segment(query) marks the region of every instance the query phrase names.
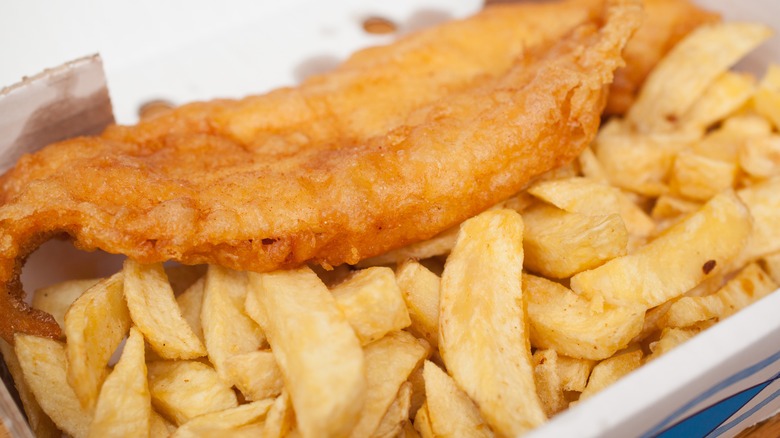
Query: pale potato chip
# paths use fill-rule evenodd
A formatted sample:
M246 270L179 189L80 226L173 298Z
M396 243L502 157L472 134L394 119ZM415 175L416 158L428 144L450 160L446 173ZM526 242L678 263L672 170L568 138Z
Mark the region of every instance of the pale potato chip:
M775 177L758 184L739 190L737 194L747 207L753 219L753 225L748 244L740 257L740 261L748 262L769 254L780 251L780 229L777 225L780 221L780 177Z
M574 177L565 179L545 181L535 184L527 189L529 193L563 210L573 213L580 213L590 216L599 216L615 214L620 215L628 232L635 235L646 236L652 233L655 226L653 220L625 194L621 190L606 183L583 177Z
M4 340L0 338L0 350L6 366L13 379L14 385L19 396L27 421L36 437L41 438L60 438L62 434L54 423L42 409L24 378L22 369L13 347Z
M482 417L480 411L472 400L459 387L453 379L432 362L425 361L423 371L426 389L427 401L418 411L415 420L415 429L421 416L428 421L426 426L425 421L421 421L423 428L417 428L423 437L427 436L426 427L430 429L430 436L494 437L493 433Z
M388 333L408 327L411 323L410 317L392 269L385 267L369 267L355 272L343 282L330 289L339 307L354 330L361 344L366 345L383 337Z
M73 389L67 382L66 370L68 366L65 347L62 343L46 338L37 337L32 335L16 334L15 339L15 351L26 382L42 409L54 422L61 430L75 438L87 437L92 416L87 410L83 408Z
M414 420L414 428L422 438L435 438L436 436L433 432L428 411L427 403L424 403L417 411ZM473 406L473 402L469 401L474 413L479 416L478 410ZM485 425L485 429L489 429ZM491 434L486 436L493 436Z
M503 209L484 212L463 223L455 246L447 261L441 281L439 350L448 371L463 390L475 401L484 417L497 433L509 436L517 436L543 423L546 419L535 390L532 363L524 304L525 299L520 281L523 262L523 220L516 211ZM430 393L425 385L435 431L437 427Z
M731 163L737 163L739 150L744 142L753 137L764 137L770 134L772 130L770 123L762 117L752 114L743 114L728 118L723 123L721 127L706 135L703 139L691 145L690 151L695 154Z
M274 401L273 399L266 399L219 411L204 414L193 418L180 426L171 437L174 438L202 438L211 437L216 438L229 436L234 437L256 437L262 429L264 420Z
M157 354L166 359L192 359L206 355L206 349L182 315L161 264L143 265L128 258L123 267L125 297L133 322L142 333L147 341Z
M715 318L720 321L779 288L775 281L755 263L751 263L741 270L718 291L710 295L692 297L690 296L682 297L674 302L659 323L661 326L676 327L687 327L703 321Z
M762 79L756 92L753 98L753 105L756 111L768 120L772 122L776 129L780 130L780 66L776 65L770 65L765 75Z
M68 360L67 379L85 409L92 410L98 398L102 384L108 374L108 364L114 352L128 333L130 329L131 322L123 291L123 275L119 273L98 283L83 294L72 304L65 316L64 332L67 339L66 349Z
M161 361L147 363L149 386L153 407L180 426L194 417L239 406L235 393L228 384L224 383L212 367L204 363L197 361L182 360L184 361Z
M409 411L411 403L412 388L412 384L408 382L404 382L399 389L398 393L380 422L380 424L372 434L371 437L376 438L395 438L403 434L404 428L409 422Z
M98 283L102 279L85 279L81 280L70 280L39 289L33 294L31 303L32 307L46 312L52 315L55 319L60 327L64 327L64 316L71 304L88 289Z
M676 219L695 212L701 208L702 203L700 202L684 199L674 195L662 195L657 198L650 216L657 221L669 219Z
M605 171L591 147L586 147L578 157L578 162L583 176L598 182L609 183L609 179Z
M679 127L679 121L711 84L730 67L768 38L772 32L766 25L731 22L700 26L675 46L654 68L645 81L636 100L627 113L627 119L642 132L667 132Z
M150 438L168 438L176 431L177 427L159 414L153 410L151 415L150 432Z
M571 278L570 284L573 291L587 297L602 297L609 303L627 306L639 305L648 309L682 294L710 276L716 275L738 256L745 245L751 229L751 216L744 204L731 192L724 192L714 197L697 212L673 226L660 236L632 254L614 259L595 269L579 273Z
M556 351L551 349L538 349L533 353L534 369L534 375L537 393L547 417L551 417L563 410L569 405L564 395L563 385L559 374L557 360L558 356Z
M426 398L425 391L425 384L423 376L423 371L422 367L419 367L410 374L408 381L412 386L411 403L409 413L409 418L412 419L415 417L417 411L424 403Z
M205 276L200 278L191 285L183 292L176 296L177 303L183 317L200 341L205 342L204 337L201 316L205 282Z
M668 188L665 182L677 153L699 139L699 134L675 133L662 136L652 135L640 135L632 131L627 123L618 119L612 119L603 126L597 135L595 142L595 150L596 156L611 184L624 189L649 196L658 196L667 192Z
M596 363L595 361L585 359L573 358L562 355L558 355L557 360L557 372L561 381L564 391L582 392L586 386L591 372Z
M420 438L420 435L414 427L413 423L410 421L408 421L404 424L402 433L398 436L405 438Z
M356 438L370 436L377 428L388 409L398 394L400 386L406 381L413 370L418 367L427 356L430 348L426 342L417 339L407 332L399 331L389 334L381 339L365 347L365 372L367 387L366 398L357 423L349 435Z
M202 328L209 359L222 379L230 381L224 363L232 356L256 351L265 345L265 336L260 328L244 311L244 305L249 288L247 274L214 265L208 267L205 279L201 316Z
M700 333L701 329L697 326L691 326L693 327L681 328L664 328L658 341L653 342L648 345L652 353L646 357L646 361L654 360L680 345Z
M604 389L641 365L642 355L642 350L633 350L618 354L602 361L595 365L589 378L587 386L580 395L579 400L584 400L594 395Z
M274 401L266 416L262 432L262 438L284 438L294 426L294 415L287 391L283 391Z
M227 378L247 399L255 401L278 396L282 392L284 385L282 374L277 364L273 353L269 350L261 350L233 355L227 358L223 364Z
M525 252L524 267L528 270L553 278L567 278L579 272L596 267L609 260L627 254L628 232L622 219L619 214L593 216L577 213L571 213L549 205L539 204L526 210L523 214L525 229L523 248Z
M539 277L527 274L522 275L527 309L531 344L537 348L548 348L570 357L599 360L612 356L617 351L626 347L629 343L642 330L645 310L636 306L623 307L604 304L603 309L598 309L587 299L576 294L561 284Z
M706 201L722 191L733 188L736 182L738 168L736 164L702 156L688 151L682 151L676 157L672 170L669 185L672 192L692 200Z
M407 260L396 268L396 281L402 293L410 318L411 324L408 330L412 333L427 340L433 348L437 348L438 344L439 308L439 299L440 277L416 261L412 260Z
M281 371L296 414L298 428L303 437L347 435L357 423L366 395L365 367L362 349L355 333L338 307L335 299L327 288L311 269L305 268L261 274L250 273L250 292L247 298L246 311L262 326Z
M683 114L680 123L685 129L690 127L703 130L723 119L743 106L752 96L755 91L755 78L750 74L726 71L713 81L694 102L688 111Z
M744 171L754 177L765 178L780 175L780 135L774 134L764 137L756 137L747 139L742 145L739 151L739 164Z
M152 409L145 362L143 335L135 328L131 328L120 358L113 370L105 380L96 404L94 416L89 433L89 437L124 437L138 435L150 435Z

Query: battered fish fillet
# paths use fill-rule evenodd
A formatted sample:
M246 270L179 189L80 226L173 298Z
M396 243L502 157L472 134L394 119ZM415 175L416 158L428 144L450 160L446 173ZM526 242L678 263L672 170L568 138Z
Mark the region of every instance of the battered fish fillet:
M0 310L0 335L12 343L14 331L58 338L61 330L50 315L26 307L18 277L23 259L42 242L56 235L69 235L77 247L121 253L145 263L174 259L187 264L212 263L236 269L265 271L313 263L332 265L351 263L439 233L518 191L533 177L573 159L595 136L614 71L623 64L621 51L641 20L641 5L635 0L610 0L603 15L587 13L581 25L553 43L524 49L522 40L514 44L526 52L520 58L494 53L486 57L476 52L485 49L490 20L480 15L474 24L460 24L482 40L478 46L466 36L441 38L453 29L447 26L408 38L396 45L361 52L333 74L315 78L296 89L285 89L245 100L192 105L136 127L113 127L99 137L79 138L55 144L25 158L0 181L4 200L0 212Z

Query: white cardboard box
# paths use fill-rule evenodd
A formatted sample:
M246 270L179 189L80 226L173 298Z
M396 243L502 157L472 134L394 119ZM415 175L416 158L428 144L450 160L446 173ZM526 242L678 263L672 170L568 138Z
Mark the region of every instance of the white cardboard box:
M103 56L117 121L130 124L136 120L138 107L147 101L161 98L176 103L219 97L238 97L297 82L306 74L332 66L357 48L388 42L391 37L365 34L359 26L364 18L375 15L389 18L399 24L402 32L445 19L465 16L481 8L481 1L407 0L392 2L345 0L334 2L259 2L240 0L217 2L175 0L99 3L82 0L63 2L33 1L4 3L0 21L0 84L12 84L24 76L75 58L98 52ZM532 437L730 436L780 410L780 291L722 322L659 359L644 366L586 402L573 407L533 433ZM76 254L66 245L51 242L32 257L23 276L27 291L65 278L73 265L88 262L94 275L113 272L118 266L117 259L97 254ZM723 12L727 19L748 19L780 25L780 4L770 0L699 0L704 5ZM760 73L768 60L780 60L780 38L776 37L739 66ZM7 426L20 417L0 394L0 418ZM52 271L51 260L69 260ZM46 277L40 275L45 264L49 267Z

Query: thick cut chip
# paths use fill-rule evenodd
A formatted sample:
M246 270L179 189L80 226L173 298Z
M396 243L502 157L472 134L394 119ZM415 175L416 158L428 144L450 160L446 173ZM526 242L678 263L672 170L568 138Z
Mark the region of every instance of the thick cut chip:
M622 219L619 214L593 216L577 213L571 213L549 205L541 204L526 210L523 214L525 229L523 245L525 253L525 267L529 270L553 278L565 278L582 271L596 267L611 259L626 254L628 241L628 232Z
M65 347L62 343L46 338L42 338L30 335L17 334L15 338L15 350L25 381L43 410L61 430L75 438L87 437L92 417L90 413L84 409L72 388L67 382L66 370L67 362Z
M670 182L670 189L675 193L694 200L706 201L722 191L733 188L736 181L738 168L735 164L703 156L687 151L683 151L678 154L673 165Z
M132 328L119 360L103 384L96 406L94 416L89 433L89 437L112 437L145 436L149 434L152 414L151 399L148 384L145 360L143 335L137 329Z
M739 198L745 203L753 219L752 231L747 246L740 257L741 261L747 262L775 252L780 251L780 204L780 177L775 177L763 182L738 191Z
M651 234L655 226L651 218L624 193L619 189L604 182L582 177L574 177L564 179L543 181L534 185L528 189L529 193L563 210L573 213L580 213L590 216L601 216L611 214L619 214L622 219L629 233L642 236Z
M579 400L584 400L594 395L604 389L641 365L642 355L642 350L634 350L616 355L596 364L591 373L587 386L581 394Z
M626 346L642 330L645 310L637 306L626 307L604 304L602 309L558 283L537 276L523 274L523 285L526 298L531 344L537 348L549 348L569 357L597 360L605 359Z
M494 437L493 433L482 417L480 411L471 399L458 386L453 379L432 362L425 360L423 372L427 397L426 403L418 410L415 420L415 426L422 436L449 437Z
M699 138L699 133L676 132L661 136L655 135L640 135L633 131L624 120L614 119L604 125L597 135L595 143L596 156L611 184L646 196L658 196L668 191L665 182L677 153Z
M747 173L755 177L764 178L780 175L780 135L774 134L764 137L750 138L745 141L739 151L739 163L742 169Z
M311 269L305 268L261 274L249 273L251 289L247 298L246 311L262 326L280 368L296 414L298 429L304 437L346 436L357 423L366 395L366 385L363 352L357 337L328 289Z
M64 330L67 340L66 348L68 360L68 382L86 409L92 410L98 398L102 384L108 374L108 364L114 352L130 330L131 321L123 292L123 275L119 273L98 283L83 294L75 301L66 314Z
M266 399L219 411L208 413L194 418L180 426L172 436L172 438L229 437L257 437L262 430L264 420L274 402L274 399Z
M429 353L429 347L425 341L420 341L408 332L399 331L390 334L375 342L366 346L364 350L367 388L365 402L358 421L351 433L352 437L358 438L368 436L376 430L385 414L396 397L402 384L406 381L413 370L419 366Z
M646 358L646 361L650 361L655 359L675 348L700 333L701 329L699 326L691 326L693 327L681 328L664 328L658 341L650 343L649 348L652 353Z
M609 179L595 153L591 147L587 147L582 152L578 158L578 163L583 176L592 180L606 184L609 183Z
M582 392L586 386L591 372L596 362L591 360L567 357L569 356L558 355L557 362L557 369L564 391Z
M688 296L680 298L673 303L662 320L661 325L671 327L687 327L703 321L714 319L721 320L774 291L778 289L778 284L774 282L768 274L755 263L751 263L741 270L735 277L730 280L719 290L713 294L702 296Z
M753 101L755 110L764 117L772 122L776 129L780 130L780 66L776 65L771 65L762 79L754 96Z
M62 434L54 423L42 409L24 378L23 372L13 347L5 341L0 338L0 350L6 366L13 379L15 387L20 399L29 425L37 438L60 438Z
M148 369L149 386L153 405L158 411L180 426L195 417L209 413L236 407L238 403L234 391L220 379L215 370L210 366L204 363L196 361L160 361L147 363Z
M229 380L225 368L225 361L234 355L256 351L264 345L265 337L260 328L244 311L244 305L249 288L247 276L245 272L236 271L212 265L208 269L205 281L201 315L202 328L209 359L214 366L221 378Z
M183 292L176 296L177 303L183 317L201 342L205 342L201 318L205 281L205 276L200 278L191 285Z
M771 124L764 118L751 113L731 116L723 122L720 128L713 130L702 139L692 144L690 150L695 154L731 163L737 163L739 151L742 144L749 139L759 137L765 137L771 134L772 128Z
M409 422L409 412L411 404L412 386L411 382L404 382L401 386L395 398L380 422L379 427L371 434L372 438L395 438L402 435L405 427Z
M152 411L150 427L150 438L168 438L176 431L177 427L172 423L163 417L155 411Z
M442 278L440 304L440 352L448 371L459 385L478 405L484 417L497 433L508 436L517 436L543 423L546 418L535 390L533 370L521 282L523 259L523 220L517 212L505 209L485 212L463 223L455 246L446 263Z
M408 260L399 266L396 271L396 280L406 304L411 321L410 332L427 340L433 348L437 348L438 342L440 278L434 273L418 262L413 260Z
M652 218L658 221L670 219L676 219L680 217L697 211L702 207L702 203L685 199L672 195L662 195L656 199L651 215Z
M383 337L387 333L405 328L412 323L392 269L385 267L372 267L357 271L351 276L331 290L341 310L354 330L362 345L368 344Z
M762 258L761 263L764 269L769 275L776 283L780 284L780 252L776 252L771 254L767 255Z
M534 366L534 374L537 392L543 407L546 415L551 417L569 406L564 394L563 384L559 375L557 362L558 356L557 351L550 349L543 350L539 349L533 354Z
M206 355L206 349L183 317L161 264L143 265L131 259L126 259L123 270L124 278L124 293L133 322L142 333L155 352L165 359L192 359Z
M238 354L228 357L223 364L228 381L237 387L246 399L255 401L278 396L282 392L284 385L282 374L277 364L273 353L269 350L260 350L252 352Z
M680 120L707 88L731 66L772 35L768 26L748 23L724 23L712 25L702 26L692 32L672 49L656 66L645 82L636 101L627 113L627 119L642 132L665 132L673 130L678 126Z
M284 438L294 425L294 414L290 402L288 393L284 390L274 401L266 416L263 426L262 438Z
M409 259L413 259L418 260L448 254L453 246L457 236L458 228L457 226L444 231L433 237L386 253L378 256L369 258L362 261L357 264L358 267L365 267L381 265L389 265L399 263Z
M32 300L32 307L46 312L52 315L55 319L60 327L64 327L64 317L71 304L88 289L100 281L100 279L86 279L82 280L69 280L37 290L33 295Z
M741 252L747 241L751 228L751 217L746 207L731 191L718 194L697 212L673 226L660 236L632 254L614 259L595 269L577 274L571 279L570 286L575 292L587 297L602 297L609 303L626 306L640 305L646 309L654 307L685 292L707 278L718 274Z
M430 416L428 411L427 402L417 410L414 419L414 428L422 438L434 438L435 436L430 421ZM481 423L482 420L479 417L479 412L470 400L463 393L463 395L471 404L471 408ZM486 436L493 436L490 434ZM456 386L455 389L459 389ZM486 424L485 427L487 429Z
M702 95L698 97L691 107L683 116L679 123L684 127L703 130L726 117L744 105L751 97L755 90L755 78L749 74L727 71L721 75L705 89Z

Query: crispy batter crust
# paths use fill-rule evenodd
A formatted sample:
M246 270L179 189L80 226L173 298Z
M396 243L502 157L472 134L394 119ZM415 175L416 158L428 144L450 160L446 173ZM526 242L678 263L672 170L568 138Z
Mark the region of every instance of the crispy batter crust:
M196 104L135 127L114 127L98 138L79 138L56 144L25 158L2 179L4 204L0 209L0 310L3 314L0 335L10 342L16 331L59 337L60 329L50 316L26 307L18 280L20 260L53 234L69 234L78 247L125 254L144 263L173 259L189 264L212 263L236 269L267 271L311 262L334 265L349 263L437 234L514 193L535 176L574 158L595 136L613 72L622 64L621 50L641 19L641 7L636 0L611 1L603 17L587 15L583 24L550 46L528 49L522 58L484 59L477 69L462 59L469 43L459 38L437 39L437 30L406 39L397 46L361 52L333 74L312 79L301 87L235 102Z

